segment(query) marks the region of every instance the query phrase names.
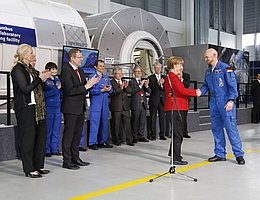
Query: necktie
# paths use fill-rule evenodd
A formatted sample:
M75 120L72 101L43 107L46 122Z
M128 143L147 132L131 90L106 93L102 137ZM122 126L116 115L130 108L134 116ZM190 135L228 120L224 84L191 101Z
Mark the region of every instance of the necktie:
M121 86L120 81L119 79L118 81L118 86L120 87Z
M138 80L139 86L141 83L141 79Z
M79 74L78 69L75 69L75 71L81 83L81 78Z

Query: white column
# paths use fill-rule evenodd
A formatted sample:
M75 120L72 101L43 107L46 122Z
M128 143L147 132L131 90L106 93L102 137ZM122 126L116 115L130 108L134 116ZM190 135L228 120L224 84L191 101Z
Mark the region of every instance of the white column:
M184 22L185 26L184 31L185 29L185 45L194 45L194 0L184 0L182 6L182 19Z
M234 22L234 27L236 34L236 49L242 50L242 44L243 28L243 1L245 0L235 0L234 3L234 8L235 14L234 12L235 17Z

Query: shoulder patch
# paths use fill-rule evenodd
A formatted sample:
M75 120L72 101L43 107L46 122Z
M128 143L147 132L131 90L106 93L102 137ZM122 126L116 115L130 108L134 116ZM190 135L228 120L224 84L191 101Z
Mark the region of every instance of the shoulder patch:
M232 68L231 67L227 67L226 70L228 72L233 72Z
M207 71L205 76L207 76L212 72L209 70Z

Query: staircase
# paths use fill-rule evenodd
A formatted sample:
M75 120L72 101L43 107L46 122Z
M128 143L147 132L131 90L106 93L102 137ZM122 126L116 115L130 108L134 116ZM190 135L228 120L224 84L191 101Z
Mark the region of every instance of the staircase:
M211 130L211 126L210 111L209 109L202 109L204 110L199 110L199 131L207 130Z

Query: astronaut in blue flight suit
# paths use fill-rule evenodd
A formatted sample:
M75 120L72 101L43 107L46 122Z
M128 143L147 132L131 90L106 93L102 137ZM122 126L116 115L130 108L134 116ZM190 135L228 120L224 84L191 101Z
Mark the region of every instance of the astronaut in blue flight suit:
M203 97L209 90L210 92L210 112L212 127L212 131L214 139L215 146L214 153L216 155L208 159L209 162L224 161L226 160L226 144L224 131L224 127L225 127L232 149L238 163L241 165L245 164L244 155L242 148L242 144L237 127L236 120L236 109L234 104L235 100L238 96L236 79L233 71L230 66L218 60L218 55L217 51L211 48L205 51L204 58L210 67L206 70L205 75L204 83L200 89Z
M90 123L89 144L89 148L93 150L98 150L98 147L108 148L112 148L113 146L107 143L108 135L108 126L109 106L108 95L112 93L113 92L112 85L111 85L109 77L107 75L103 74L104 68L104 61L100 60L97 60L94 65L96 72L90 75L89 78L90 78L94 76L99 76L101 77L100 81L93 86L90 90L90 115L89 113L90 119Z
M61 111L61 98L60 100L61 92L61 83L60 79L56 76L57 72L57 66L56 64L52 62L48 62L45 67L45 69L50 71L51 72L51 76L45 81L44 86L44 93L46 112L47 137L46 143L45 156L47 157L51 157L51 155L59 155L57 156L63 155L59 152L60 140L60 133L62 116Z

